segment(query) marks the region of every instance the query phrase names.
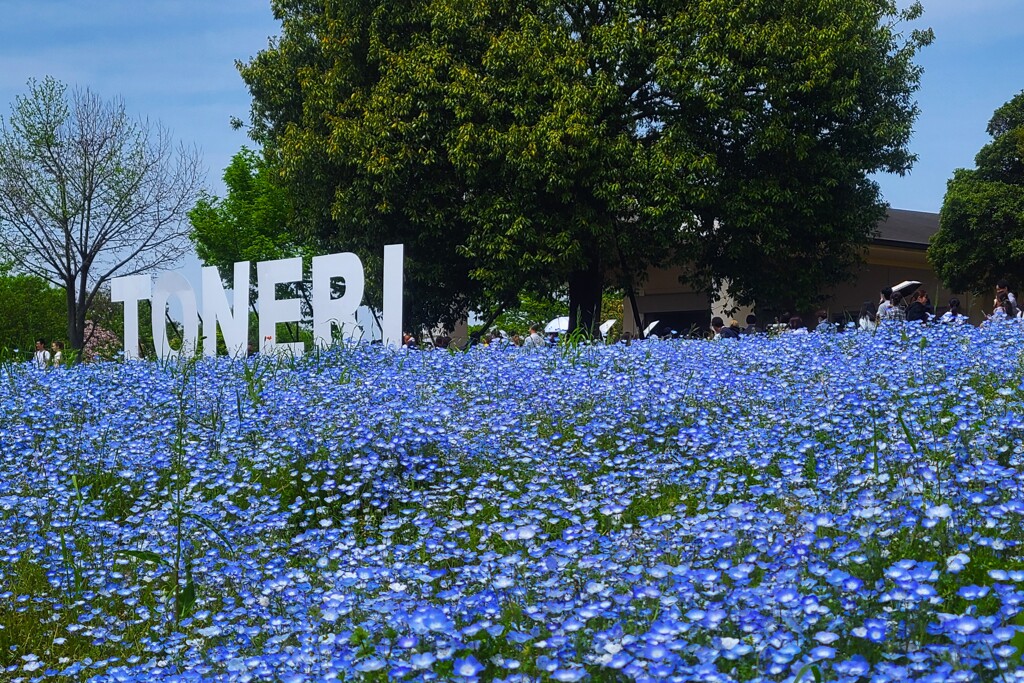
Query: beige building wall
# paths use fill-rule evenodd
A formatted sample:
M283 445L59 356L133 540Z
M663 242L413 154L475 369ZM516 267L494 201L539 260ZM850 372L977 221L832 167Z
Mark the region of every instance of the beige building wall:
M854 281L840 286L828 292L830 297L825 305L832 318L847 311L855 317L865 301L879 302L880 289L907 280L921 281L921 287L928 292L937 313L947 311L949 299L955 296L961 300L961 311L970 316L973 323L979 323L984 319L981 310L985 303L970 295L954 293L942 286L940 280L927 260L925 250L875 244L870 247L864 263L857 272Z
M824 304L831 320L844 314L856 319L864 301L878 302L880 289L908 280L917 280L928 293L937 313L945 312L950 297L956 296L961 302L961 309L976 325L984 319L985 306L991 306L991 301L964 294L955 294L944 288L927 260L925 248L875 244L870 246L863 265L856 273L853 281L826 292L829 297ZM739 309L726 313L733 305L728 299L717 302L713 308L705 294L694 292L680 283L683 268L675 267L664 269L652 269L644 286L637 290L637 306L644 326L658 319L690 320L699 321L698 325L707 328L713 315L736 319L742 325L750 309ZM636 336L639 332L634 319L632 306L628 298L624 302L623 331Z

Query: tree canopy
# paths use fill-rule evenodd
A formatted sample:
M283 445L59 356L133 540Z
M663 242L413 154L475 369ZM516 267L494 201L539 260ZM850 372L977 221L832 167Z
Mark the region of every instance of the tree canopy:
M986 130L993 139L975 155L975 169L957 169L948 184L940 215L940 226L929 247L928 256L946 287L954 291L988 292L997 281L1004 278L1013 279L1018 286L1024 277L1024 90L995 111Z
M274 181L274 171L259 153L245 147L233 156L222 177L228 192L223 199L204 192L188 215L192 226L191 237L199 257L205 264L218 267L223 276L230 276L233 264L242 261L265 261L289 257L301 246L296 243L296 236L288 230L291 208L287 195Z
M174 264L188 251L186 213L193 204L202 180L198 152L175 146L167 130L129 117L120 99L105 101L88 89L68 91L66 86L48 77L41 82L29 81L27 94L17 97L7 120L0 120L0 257L7 257L19 271L37 276L65 290L68 343L73 350L83 349L87 315L100 290L112 277L142 273Z
M871 172L907 172L914 159L906 147L917 110L912 98L921 73L912 58L931 38L930 31L902 33L902 23L920 16L920 4L900 12L889 0L788 0L669 2L645 0L453 0L366 2L275 0L282 35L240 69L253 97L252 134L277 161L305 234L373 256L385 242L406 242L408 288L427 320L462 316L468 307L486 311L516 303L520 291L548 292L568 284L571 326L596 324L602 286L633 287L651 265L686 264L690 283L711 294L724 282L739 301L804 303L846 276L885 210Z

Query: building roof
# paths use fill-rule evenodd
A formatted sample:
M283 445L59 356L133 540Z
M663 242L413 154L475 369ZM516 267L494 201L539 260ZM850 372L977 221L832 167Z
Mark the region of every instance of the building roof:
M878 232L873 241L877 244L923 250L928 247L930 239L939 229L939 214L935 213L897 209L889 209L887 218L878 224Z

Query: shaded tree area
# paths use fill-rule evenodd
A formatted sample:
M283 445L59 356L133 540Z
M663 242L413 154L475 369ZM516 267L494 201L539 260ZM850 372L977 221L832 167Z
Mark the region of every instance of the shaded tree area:
M987 127L987 132L993 139L975 155L975 169L957 169L948 183L940 215L940 230L933 236L927 256L946 287L953 291L989 293L996 282L1003 278L1012 279L1018 287L1024 279L1024 90L995 111Z
M354 250L371 265L387 242L405 242L411 322L455 321L472 308L488 319L518 304L521 291L540 295L568 286L570 326L594 329L605 286L633 290L650 266L685 263L690 284L713 295L723 283L740 303L805 305L848 275L886 209L870 173L908 171L914 159L907 146L917 110L912 98L921 76L913 55L932 39L929 31L904 32L904 25L921 15L918 3L900 12L892 2L805 0L773 2L529 1L459 0L364 2L278 0L272 4L283 34L239 70L253 95L252 134L273 161L295 209L295 227L311 242Z
M48 344L55 340L63 340L67 329L64 291L50 285L47 281L35 276L11 274L8 266L0 264L0 349L6 349L13 353L17 349L17 357L24 358L30 356L36 339L41 338Z
M771 308L801 310L821 301L823 289L848 280L887 209L871 173L907 173L916 158L907 148L918 109L913 99L922 70L912 62L918 50L933 39L931 31L905 31L904 24L918 18L923 10L917 3L900 13L888 2L821 3L817 2L746 3L708 2L708 13L678 39L703 49L680 51L680 65L672 69L675 90L703 93L694 108L696 143L708 154L708 168L694 181L704 189L695 207L695 230L685 230L679 245L689 269L689 284L715 292L722 284L740 305L756 303Z

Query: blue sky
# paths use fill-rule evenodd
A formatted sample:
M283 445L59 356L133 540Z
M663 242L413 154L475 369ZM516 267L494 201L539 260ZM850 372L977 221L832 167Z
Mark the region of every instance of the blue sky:
M0 0L0 115L7 117L16 96L26 92L26 81L50 75L71 86L88 87L105 99L122 97L129 113L164 123L177 139L200 148L207 171L208 185L218 193L224 192L220 176L233 155L244 144L252 145L243 131L233 131L228 122L233 115L248 121L250 97L234 65L236 59L247 60L267 45L269 36L277 34L279 26L273 17L268 0Z
M249 95L234 66L235 59L246 60L264 47L278 29L267 0L0 0L0 114L6 116L16 95L24 93L26 80L51 75L71 85L89 87L105 98L121 96L130 112L164 122L178 138L201 148L208 173L208 185L218 194L223 188L220 177L231 156L248 140L243 131L230 130L230 116L248 119ZM946 181L956 167L972 167L974 155L988 139L984 128L994 109L1024 88L1024 0L924 0L925 16L915 25L933 27L937 40L918 57L926 71L918 97L921 113L911 147L920 159L908 177L879 176L885 198L896 208L931 211L940 209Z

